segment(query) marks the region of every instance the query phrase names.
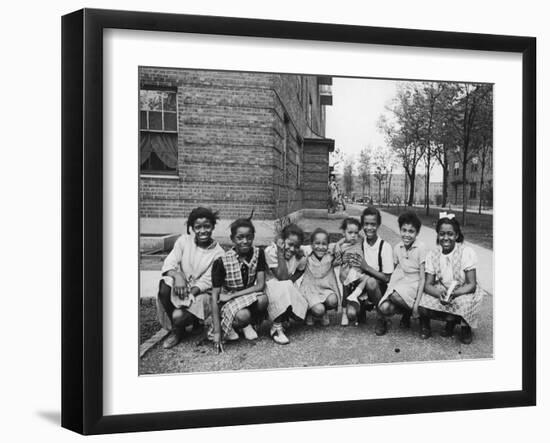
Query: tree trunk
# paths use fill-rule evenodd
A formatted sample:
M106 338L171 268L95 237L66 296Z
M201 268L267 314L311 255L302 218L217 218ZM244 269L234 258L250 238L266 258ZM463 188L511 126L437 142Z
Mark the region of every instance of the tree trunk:
M426 215L430 215L430 199L429 201L430 194L429 190L430 178L430 172L429 167L426 172L425 187L426 210Z
M482 212L482 198L483 196L482 191L483 193L484 175L485 163L482 159L481 166L480 182L479 201L479 208L478 213L481 214Z
M382 205L381 192L381 181L382 180L378 179L378 197L379 197L378 201L380 206Z
M443 169L443 178L442 201L441 206L442 208L446 207L447 203L448 196L448 192L447 188L448 184L448 172L447 165L445 165Z
M467 153L466 149L464 149L465 155L464 153L463 160L462 182L463 196L463 201L462 222L462 226L465 226L466 224L467 200L468 201L466 192L466 182L467 158L466 153Z
M413 205L414 199L414 194L415 176L415 172L413 169L413 171L409 176L410 186L409 191L409 195L408 199L407 206L411 207Z

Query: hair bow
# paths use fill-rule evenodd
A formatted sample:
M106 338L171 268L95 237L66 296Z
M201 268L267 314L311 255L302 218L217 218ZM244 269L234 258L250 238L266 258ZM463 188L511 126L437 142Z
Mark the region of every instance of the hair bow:
M439 219L445 218L452 219L455 217L455 214L451 213L444 212L440 212L439 215Z

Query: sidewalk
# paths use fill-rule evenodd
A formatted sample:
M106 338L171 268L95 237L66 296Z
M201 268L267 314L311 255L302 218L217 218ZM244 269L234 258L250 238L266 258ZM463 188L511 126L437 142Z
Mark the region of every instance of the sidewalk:
M481 287L490 294L493 295L493 251L469 242L465 242L465 244L472 248L476 253L478 260L476 271L476 275ZM436 233L434 229L423 225L419 234L418 239L422 241L429 249L435 247L436 243ZM397 221L397 217L380 209L382 216L382 224L386 226L396 233L399 234L399 227Z

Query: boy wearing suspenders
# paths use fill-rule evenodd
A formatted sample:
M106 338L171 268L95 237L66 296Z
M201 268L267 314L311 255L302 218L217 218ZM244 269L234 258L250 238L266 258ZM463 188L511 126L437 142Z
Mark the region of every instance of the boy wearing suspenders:
M361 224L365 237L363 244L363 252L364 258L361 265L362 270L369 276L364 293L359 298L359 304L351 301L347 302L346 312L350 322L354 322L360 318L362 321L369 304L377 306L385 292L392 273L394 268L392 248L390 244L379 237L377 232L381 222L381 214L375 207L368 207L363 212L361 218ZM377 318L375 330L376 335L384 335L387 330L386 321L384 316L377 310Z

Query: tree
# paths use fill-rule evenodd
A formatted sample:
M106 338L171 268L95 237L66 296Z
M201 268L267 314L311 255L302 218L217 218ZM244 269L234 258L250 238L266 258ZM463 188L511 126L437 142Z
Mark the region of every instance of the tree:
M460 83L452 85L455 91L453 106L454 116L450 120L457 134L459 160L462 166L462 181L463 199L462 224L466 225L467 201L467 195L466 188L467 182L466 173L468 165L476 154L475 141L480 131L484 124L484 104L487 100L487 96L492 93L492 85L484 84L474 84Z
M354 161L352 156L348 156L345 160L343 171L343 181L344 193L348 195L352 194L353 184Z
M336 147L329 155L329 161L330 165L334 168L338 165L344 162L344 155L341 149L342 148Z
M362 191L362 198L365 194L365 187L367 187L369 195L371 194L370 187L371 161L371 155L372 147L368 147L362 149L360 153L358 167L359 178L361 183Z
M480 167L479 202L478 213L481 214L484 192L484 179L485 171L492 157L493 121L492 109L493 103L493 94L491 90L483 97L479 104L479 117L480 123L477 130L474 135L473 140L473 144L477 152L477 158L479 159Z
M387 147L378 146L372 153L372 166L373 174L377 182L378 186L378 201L380 205L382 201L381 193L382 185L387 179L390 172L393 167L394 160L393 159L393 152Z
M415 89L414 99L416 103L416 111L420 114L419 117L424 123L421 127L420 139L422 140L424 153L423 155L425 171L425 191L426 215L429 215L430 207L430 174L433 167L433 159L436 154L436 148L435 137L436 115L438 108L440 98L443 92L442 83L431 83L425 82Z
M447 206L448 194L449 168L449 150L455 149L457 142L456 132L450 122L451 118L455 118L453 106L455 90L446 83L441 83L442 91L439 102L437 104L434 123L433 134L433 154L435 158L441 166L443 171L442 196L441 207Z
M391 116L383 115L379 118L378 125L379 129L384 133L387 145L394 151L396 157L400 160L409 180L410 187L407 205L412 206L414 200L415 180L417 167L424 153L425 147L423 136L423 130L424 120L418 108L419 104L414 98L414 88L409 84L401 84L398 89L396 96L388 110Z

